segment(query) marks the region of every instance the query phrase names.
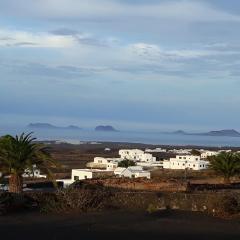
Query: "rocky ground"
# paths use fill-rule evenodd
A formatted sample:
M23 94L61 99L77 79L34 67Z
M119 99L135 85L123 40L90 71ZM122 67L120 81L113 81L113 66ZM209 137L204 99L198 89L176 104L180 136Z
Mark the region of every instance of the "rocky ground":
M224 220L207 216L200 213L195 213L180 211L161 211L156 213L150 214L144 211L110 211L105 212L64 215L47 215L34 214L5 216L0 218L1 239L5 239L12 240L16 239L37 240L43 239L47 240L76 239L92 240L97 239L137 239L141 240L158 239L166 239L171 240L178 239L192 239L199 240L207 239L228 240L240 238L240 222L233 220Z

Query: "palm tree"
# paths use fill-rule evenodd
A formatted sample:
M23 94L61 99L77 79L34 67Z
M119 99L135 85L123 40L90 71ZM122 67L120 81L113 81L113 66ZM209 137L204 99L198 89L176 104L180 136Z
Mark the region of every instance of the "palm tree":
M118 163L118 167L122 167L126 168L131 166L135 166L136 165L134 161L130 160L126 160L128 159L124 160L123 160Z
M57 165L53 160L48 152L46 147L44 145L34 142L35 138L32 137L32 133L26 134L23 133L19 136L15 136L7 135L0 138L0 171L5 174L9 175L9 192L18 193L22 193L23 179L22 174L27 170L33 172L35 166L36 167L41 168L47 172L49 176L52 176L50 169L52 167L56 167Z
M228 184L230 181L231 177L238 175L240 172L240 155L236 153L228 152L223 152L219 154L218 155L209 157L210 164L210 168L214 170L217 173L223 176L224 178L224 182Z

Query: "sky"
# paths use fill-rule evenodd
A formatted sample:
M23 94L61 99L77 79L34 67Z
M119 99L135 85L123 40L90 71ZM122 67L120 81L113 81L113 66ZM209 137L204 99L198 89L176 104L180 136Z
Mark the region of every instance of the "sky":
M25 125L31 122L47 122L59 125L75 124L84 127L92 127L99 124L110 124L119 129L170 130L182 129L186 130L217 129L234 128L240 131L240 93L240 40L240 1L236 0L75 0L0 0L0 125L19 124Z

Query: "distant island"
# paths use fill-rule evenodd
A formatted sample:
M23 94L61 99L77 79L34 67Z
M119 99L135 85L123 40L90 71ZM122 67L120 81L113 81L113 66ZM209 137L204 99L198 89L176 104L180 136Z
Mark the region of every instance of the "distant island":
M226 130L212 131L205 133L200 134L200 135L213 136L225 136L236 137L240 137L240 133L237 131L233 129L229 129L231 130Z
M31 123L26 127L30 128L41 129L65 129L78 130L82 129L80 127L73 125L72 125L65 127L57 126L47 123Z
M106 126L100 125L101 126L97 126L95 129L95 131L100 131L111 132L115 132L119 131L114 128L114 127L107 125Z
M170 134L187 135L191 135L208 136L223 136L236 137L240 137L240 133L237 131L233 129L224 129L226 130L211 131L204 133L188 133L182 130L175 131L170 133Z

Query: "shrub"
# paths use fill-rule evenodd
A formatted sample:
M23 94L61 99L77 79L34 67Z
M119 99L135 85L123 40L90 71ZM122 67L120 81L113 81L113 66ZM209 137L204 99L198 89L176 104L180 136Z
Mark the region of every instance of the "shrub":
M111 193L108 191L104 191L85 189L76 189L68 188L70 189L66 189L58 191L54 194L46 196L44 200L42 199L40 207L41 212L46 212L44 213L53 212L67 212L76 211L81 212L86 211L103 209L107 204L107 200L110 196Z
M118 163L118 167L122 167L126 168L130 166L135 166L135 162L130 160L122 160L122 161Z
M148 209L147 207L147 212L150 214L158 211L159 210L157 206L153 204L149 204Z

